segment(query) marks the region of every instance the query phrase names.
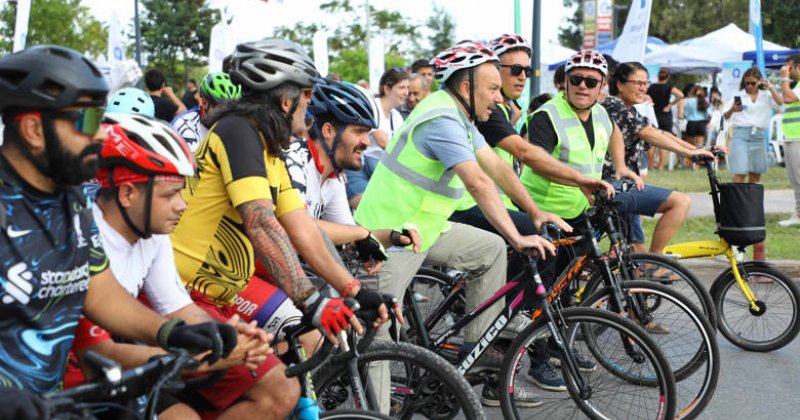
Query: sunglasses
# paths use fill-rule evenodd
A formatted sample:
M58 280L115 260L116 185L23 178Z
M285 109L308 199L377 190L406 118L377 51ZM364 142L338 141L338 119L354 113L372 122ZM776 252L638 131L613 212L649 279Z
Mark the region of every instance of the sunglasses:
M753 81L746 81L745 80L744 85L749 86L754 86L759 84L759 82Z
M43 114L51 118L72 121L79 132L93 137L98 131L105 114L105 107L88 107L73 111L60 111L56 110L37 112L30 112L21 114L15 117L16 122L20 120L27 115L33 115L41 118Z
M625 83L630 83L634 85L638 88L646 88L650 86L650 82L645 80L646 81L638 80L629 80Z
M570 75L568 78L570 84L576 87L580 86L581 83L584 82L587 88L591 89L596 87L602 80L594 78L588 77L584 77L576 75Z
M532 66L525 66L518 64L513 64L509 65L500 65L500 67L510 68L511 76L519 76L524 70L526 78L531 76L532 70Z

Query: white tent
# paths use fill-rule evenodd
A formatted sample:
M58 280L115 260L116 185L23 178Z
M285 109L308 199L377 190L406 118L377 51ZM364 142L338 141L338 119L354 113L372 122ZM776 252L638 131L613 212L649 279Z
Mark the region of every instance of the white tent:
M677 72L698 73L707 73L711 71L716 71L722 68L722 63L728 62L741 61L743 52L754 50L755 46L755 38L732 23L717 30L702 36L684 41L652 52L645 55L645 64L651 64L669 68ZM763 44L764 50L786 50L786 47L764 40Z
M564 61L571 57L576 51L566 47L556 44L550 43L541 47L540 60L543 66L555 63L559 63Z

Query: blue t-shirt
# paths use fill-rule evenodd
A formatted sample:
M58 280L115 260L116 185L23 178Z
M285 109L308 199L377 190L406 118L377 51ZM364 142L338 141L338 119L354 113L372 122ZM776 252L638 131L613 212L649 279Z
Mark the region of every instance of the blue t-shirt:
M459 163L470 160L476 160L475 152L481 148L488 146L485 140L474 124L468 124L472 134L472 144L470 144L464 125L467 121L464 116L460 115L464 123L448 117L436 118L425 122L416 127L413 136L413 140L417 149L425 156L431 159L441 161L448 170Z
M704 121L708 120L708 108L704 111L700 111L698 108L698 99L695 97L684 99L684 116L687 121Z
M0 281L0 386L22 388L42 393L54 390L60 384L74 336L75 328L83 310L84 300L91 276L108 268L108 260L103 249L91 212L79 187L60 189L53 193L46 193L36 190L19 177L4 157L0 155Z

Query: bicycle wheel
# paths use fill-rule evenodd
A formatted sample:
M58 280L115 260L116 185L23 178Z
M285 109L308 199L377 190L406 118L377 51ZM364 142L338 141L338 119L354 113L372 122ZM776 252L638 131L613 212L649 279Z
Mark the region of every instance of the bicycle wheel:
M602 419L665 419L674 417L676 400L674 378L665 357L647 333L631 321L609 312L590 308L568 308L555 315L558 329L566 347L586 359L599 364L594 354L602 354L605 359L603 364L591 372L579 372L580 378L571 377L564 362L561 369L569 392L544 392L540 395L544 403L538 407L529 409L517 407L513 397L515 388L523 385L523 378L531 365L527 354L536 340L550 338L552 334L545 319L540 317L519 334L509 347L502 365L500 393L501 405L505 419L573 419L579 417ZM635 373L644 380L637 384L619 378L603 366L608 364ZM576 384L583 380L587 386L587 392L582 395Z
M406 333L409 340L419 344L418 335L419 328L418 323L425 323L429 339L435 339L461 318L465 313L465 306L466 300L463 287L459 288L458 280L440 271L427 268L420 268L414 276L404 297L404 313L409 313L409 308L414 307L414 314L409 314ZM457 293L447 307L441 307L443 301L453 292ZM434 323L433 315L438 311L443 311ZM415 318L419 314L419 321Z
M663 352L671 367L676 380L677 402L677 418L688 419L694 418L701 413L713 396L719 379L720 363L719 350L714 331L708 321L700 314L700 310L685 297L667 286L645 281L633 281L623 284L625 292L643 302L650 321L668 330L666 334L649 333L651 337ZM606 310L610 309L610 301L613 291L612 287L606 287L586 299L582 305ZM613 365L606 365L601 353L594 356L609 370L625 380L640 381L639 377L630 377L628 372L615 370ZM656 300L658 305L651 305Z
M708 290L704 287L699 279L687 268L678 262L658 254L646 253L632 253L623 257L632 263L633 280L646 280L667 286L688 298L691 303L700 308L715 331L717 327L717 318L715 306ZM585 292L583 296L589 296L595 293L597 289L604 286L602 275L597 267L594 268ZM619 270L618 259L611 259L612 268L616 274Z
M367 363L383 361L390 362L391 382L391 405L390 415L395 418L408 419L426 418L433 419L453 419L460 413L467 419L485 419L479 400L469 384L448 362L429 350L407 343L376 341L371 344L367 350L361 353L358 359L359 371L366 371ZM349 372L345 364L333 365L326 362L315 375L314 381L319 403L327 410L350 407L352 400Z
M385 420L392 419L391 417L375 412L370 411L348 410L337 410L333 411L328 411L320 414L320 420L324 419L333 420Z
M790 343L798 334L800 327L798 320L798 308L800 304L800 293L791 279L779 271L763 263L747 262L739 265L739 269L756 299L760 310L753 310L735 280L732 269L728 269L717 278L712 286L712 293L719 319L719 330L731 343L749 351L765 352L779 349Z

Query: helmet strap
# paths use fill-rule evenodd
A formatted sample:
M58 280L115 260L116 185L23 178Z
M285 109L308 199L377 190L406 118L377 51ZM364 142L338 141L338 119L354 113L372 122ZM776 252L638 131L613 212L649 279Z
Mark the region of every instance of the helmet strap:
M316 136L320 141L328 156L333 168L335 174L338 176L341 170L341 168L338 164L335 158L335 152L341 139L341 137L348 125L342 125L337 131L333 141L330 147L328 145L325 139L322 137L320 128L315 124L313 128Z
M466 101L459 93L451 89L449 89L455 98L460 102L463 107L467 110L469 118L474 122L476 119L474 105L474 67L468 68L468 73L470 88L470 92L469 97L470 101L468 104Z
M147 239L152 236L150 219L151 219L152 198L155 178L154 176L149 176L146 187L145 198L144 231L140 230L133 222L128 213L126 208L122 204L119 199L119 188L115 183L113 179L114 170L109 170L109 182L113 190L116 203L124 221L130 230L142 239Z

